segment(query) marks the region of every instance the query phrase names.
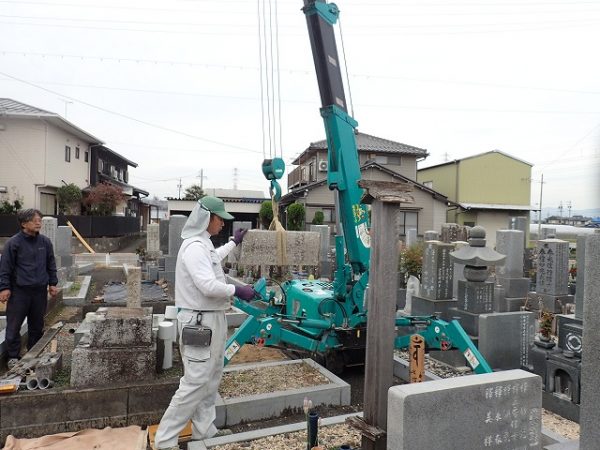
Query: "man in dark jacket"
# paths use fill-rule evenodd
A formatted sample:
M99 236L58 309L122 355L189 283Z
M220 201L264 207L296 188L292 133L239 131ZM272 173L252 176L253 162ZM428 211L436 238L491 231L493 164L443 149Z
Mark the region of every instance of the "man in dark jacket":
M51 241L45 236L39 234L42 216L41 212L35 209L27 209L18 213L18 219L22 230L6 242L0 263L0 302L4 303L8 302L6 310L7 322L5 334L8 353L8 365L11 369L18 361L21 348L20 329L26 317L28 325L28 341L27 348L30 349L43 336L44 318L47 306L47 295L55 296L58 292L57 283L56 265Z

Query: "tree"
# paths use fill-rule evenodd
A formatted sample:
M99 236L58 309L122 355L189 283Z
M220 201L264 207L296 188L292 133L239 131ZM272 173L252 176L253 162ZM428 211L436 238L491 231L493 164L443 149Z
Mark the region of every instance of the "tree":
M287 209L287 220L288 230L293 231L299 231L303 230L305 221L305 209L303 205L299 203L294 203L289 205Z
M272 202L270 201L264 201L261 205L259 213L260 220L263 227L268 229L273 219Z
M11 214L9 215L15 214L22 209L22 204L20 200L15 200L11 203L9 200L5 200L0 203L0 214Z
M92 188L89 194L85 200L85 204L89 206L93 215L108 216L113 213L117 205L124 201L126 197L123 193L121 187L106 183L100 183Z
M322 225L324 221L324 213L321 211L316 211L312 220L312 224L315 225Z
M184 199L187 200L194 200L196 201L200 199L205 196L204 192L200 185L195 184L186 188L184 194Z
M57 190L57 196L59 211L60 213L75 214L79 214L79 207L82 197L82 193L78 186L72 183L62 186Z

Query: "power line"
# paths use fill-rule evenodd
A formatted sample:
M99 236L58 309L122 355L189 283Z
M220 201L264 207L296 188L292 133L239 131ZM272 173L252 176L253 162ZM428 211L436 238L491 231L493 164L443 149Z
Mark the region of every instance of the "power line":
M254 153L260 153L259 151L247 148L225 143L205 138L163 126L155 124L104 108L76 98L54 91L18 78L0 71L0 75L7 77L36 88L65 98L104 112L110 114L155 128L206 142L227 147L243 150Z

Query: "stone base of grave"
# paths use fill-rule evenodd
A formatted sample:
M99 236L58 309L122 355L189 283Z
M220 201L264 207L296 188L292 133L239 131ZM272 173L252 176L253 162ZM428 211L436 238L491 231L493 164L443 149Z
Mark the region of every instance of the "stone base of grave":
M547 362L546 385L546 391L560 397L570 401L576 404L580 404L580 394L581 388L580 384L581 376L581 359L573 357L569 358L559 353L551 353Z
M449 310L456 306L456 300L452 299L439 300L435 300L413 295L411 302L411 315L432 315L436 314L445 320L449 320L451 318L451 314L449 314Z
M568 315L558 314L560 315L556 315L557 321L558 337L559 335L558 347L575 352L575 356L581 356L583 337L583 319L577 318L574 314Z
M456 308L450 308L448 312L449 318L458 320L464 330L468 334L472 336L479 336L479 320L480 314L473 313Z
M557 396L553 394L542 391L542 396L543 408L552 412L566 419L579 423L580 417L580 404L575 404L568 400Z
M554 313L562 313L567 303L574 303L574 295L562 295L558 296L547 294L543 294L535 292L528 293L528 297L527 306L532 310L542 310Z
M156 345L148 347L117 348L101 349L77 346L72 352L71 386L76 388L104 385L109 385L113 383L144 381L154 379L156 368Z
M530 278L506 278L498 277L498 282L505 290L505 296L511 298L518 298L525 297L529 291L530 282Z

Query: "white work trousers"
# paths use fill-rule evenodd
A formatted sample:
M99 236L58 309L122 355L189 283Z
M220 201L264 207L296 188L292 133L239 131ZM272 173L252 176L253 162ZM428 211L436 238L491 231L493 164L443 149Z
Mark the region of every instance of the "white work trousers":
M224 364L224 353L227 331L227 325L224 311L215 311L211 312L203 312L201 324L212 329L212 338L210 346L205 348L179 345L184 368L184 375L180 380L180 384L161 420L155 438L155 448L160 449L173 447L177 445L179 433L183 430L189 419L192 421L192 440L199 440L209 438L216 434L217 429L213 423L216 417L215 403L218 389L221 380ZM181 310L178 314L178 328L181 344L181 332L184 325L189 324L195 325L198 313L187 310Z

